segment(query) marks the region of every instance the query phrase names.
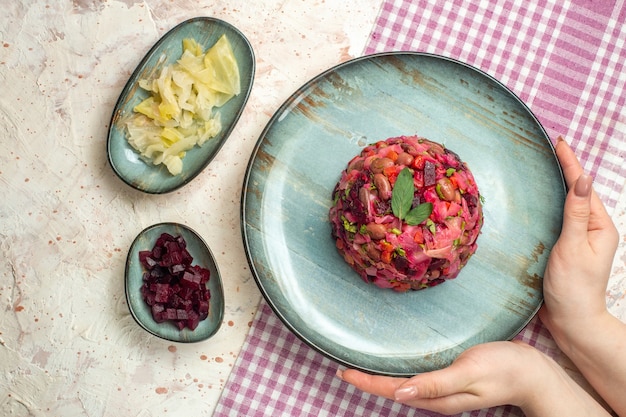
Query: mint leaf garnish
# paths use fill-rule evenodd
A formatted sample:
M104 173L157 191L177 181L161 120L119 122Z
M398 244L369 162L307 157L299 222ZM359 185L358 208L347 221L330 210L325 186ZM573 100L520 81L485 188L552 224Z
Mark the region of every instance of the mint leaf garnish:
M432 203L428 202L429 203L423 203L417 206L410 211L406 216L404 220L407 224L412 225L418 225L428 218L433 211L433 207Z
M394 185L392 192L392 199L391 203L393 214L401 220L403 220L410 225L418 225L428 218L433 210L433 204L429 202L420 204L412 209L415 189L413 180L413 176L410 170L405 167L399 173Z
M399 173L392 190L391 206L393 214L401 220L405 218L411 209L414 196L414 189L413 176L410 170L405 167Z

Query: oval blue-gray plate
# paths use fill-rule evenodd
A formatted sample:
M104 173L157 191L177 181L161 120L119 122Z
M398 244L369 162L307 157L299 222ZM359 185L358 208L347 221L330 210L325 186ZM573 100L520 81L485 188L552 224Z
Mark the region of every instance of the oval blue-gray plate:
M399 52L365 56L334 67L306 83L279 108L261 135L247 167L241 204L242 230L246 253L257 284L268 303L286 326L305 342L328 357L347 366L381 374L406 375L447 367L465 349L483 342L511 339L533 318L542 303L542 277L549 253L560 232L565 192L563 177L552 145L544 129L524 103L494 78L461 62L430 54ZM348 161L367 144L395 136L415 134L437 141L459 154L472 170L485 201L484 206L484 226L478 240L478 250L456 279L422 291L401 293L380 289L361 280L340 257L330 235L328 216L332 191Z
M152 334L166 340L184 343L203 341L213 336L220 328L224 313L224 294L220 273L214 257L208 245L197 233L187 226L176 223L160 223L148 227L138 234L131 246L127 257L125 275L125 289L127 302L132 316L141 327ZM168 233L173 236L182 236L185 240L187 249L193 258L192 265L198 265L210 270L210 278L207 285L211 295L209 302L209 315L193 330L186 328L180 330L169 322L158 323L153 319L150 307L146 304L141 295L144 269L139 260L139 252L145 250L151 250L161 233Z
M147 193L158 194L171 192L187 184L201 172L215 156L232 132L243 111L252 87L255 73L255 62L253 50L247 38L235 27L221 20L207 17L198 17L184 21L169 31L155 44L141 61L125 85L115 106L110 123L107 144L108 160L116 175L131 187ZM171 175L163 164L157 166L143 161L140 156L127 141L124 125L134 107L148 96L147 92L138 87L138 80L160 72L161 68L176 61L182 55L182 39L193 38L207 50L225 33L231 45L240 70L241 93L216 110L221 114L222 129L218 135L204 143L201 147L197 146L187 152L183 160L183 171L177 175Z

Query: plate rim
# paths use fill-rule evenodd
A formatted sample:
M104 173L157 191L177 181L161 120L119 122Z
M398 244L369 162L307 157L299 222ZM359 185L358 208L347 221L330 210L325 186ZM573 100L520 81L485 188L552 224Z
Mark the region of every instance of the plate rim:
M290 94L275 111L258 137L246 167L240 201L240 213L241 231L246 258L254 279L266 303L286 328L309 347L323 356L332 360L342 366L359 370L373 374L404 377L415 375L419 372L384 371L356 364L343 359L319 346L295 327L285 316L270 296L261 279L254 262L250 247L246 217L247 196L253 168L259 152L264 144L264 140L268 132L293 104L307 89L328 75L341 69L365 61L376 60L380 58L396 56L410 56L425 57L449 62L479 74L497 85L526 110L527 114L536 125L555 159L560 181L566 194L568 190L561 165L556 156L555 147L543 125L531 109L518 95L502 82L482 69L457 59L439 54L416 51L398 50L363 55L337 64L319 73L304 83ZM512 340L534 319L544 302L542 293L537 306L520 325L507 340Z

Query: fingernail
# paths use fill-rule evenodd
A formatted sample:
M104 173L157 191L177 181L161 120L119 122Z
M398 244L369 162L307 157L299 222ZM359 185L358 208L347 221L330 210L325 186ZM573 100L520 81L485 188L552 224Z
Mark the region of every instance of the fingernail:
M576 196L581 197L586 197L590 194L592 186L592 182L593 180L591 176L586 174L581 174L576 183L574 188L574 192Z
M343 371L339 369L337 369L336 374L337 377L341 379L343 379Z
M564 140L564 139L560 134L557 138L557 143L565 141Z
M398 389L395 391L394 396L396 401L407 401L413 399L417 396L417 387L413 386L407 386Z

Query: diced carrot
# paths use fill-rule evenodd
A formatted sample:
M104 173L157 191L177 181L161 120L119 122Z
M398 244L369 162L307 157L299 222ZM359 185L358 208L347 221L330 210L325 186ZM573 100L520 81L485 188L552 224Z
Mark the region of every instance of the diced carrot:
M408 282L404 282L394 281L389 283L391 284L393 289L398 292L404 292L409 290L410 289L410 285Z
M419 244L424 243L424 239L422 230L420 227L416 232L414 236L414 242L418 243Z
M380 243L380 247L381 251L388 251L390 252L394 250L393 245L388 242L384 240L381 240Z
M418 155L416 156L415 156L413 161L412 163L412 167L415 169L419 170L423 170L425 162L423 157L422 155Z

